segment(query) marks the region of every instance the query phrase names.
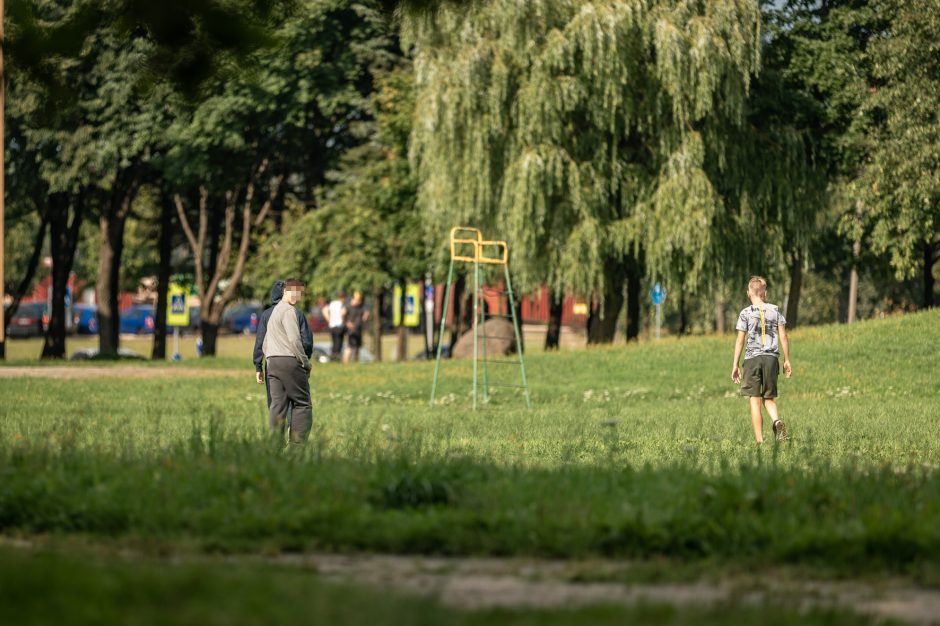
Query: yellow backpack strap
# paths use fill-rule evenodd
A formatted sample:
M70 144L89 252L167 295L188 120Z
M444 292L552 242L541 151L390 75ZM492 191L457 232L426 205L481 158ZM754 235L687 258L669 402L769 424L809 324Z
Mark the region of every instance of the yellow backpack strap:
M759 308L761 327L761 344L762 348L766 346L766 338L765 315L765 304Z

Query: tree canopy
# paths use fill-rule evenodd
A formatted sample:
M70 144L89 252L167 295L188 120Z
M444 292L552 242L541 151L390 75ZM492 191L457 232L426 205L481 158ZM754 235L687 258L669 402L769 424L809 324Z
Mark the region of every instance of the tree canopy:
M524 292L548 285L556 330L565 292L589 300L588 340L611 341L625 301L627 338L636 339L645 306L643 282L662 281L671 293L665 312L681 333L711 324L721 331L732 287L752 273L766 274L792 322L804 291L812 320L855 319L855 303L864 292L868 311L933 304L940 247L940 118L940 0L916 6L897 0L472 0L165 0L25 0L7 4L7 130L8 268L3 285L19 299L45 271L39 259L52 257L52 315L44 354L64 356L66 282L76 267L97 288L103 354L116 355L120 316L118 294L154 271L162 284L179 271L198 276L207 355L228 302L254 295L266 298L271 279L299 274L318 296L341 288L370 292L378 304L392 282L444 274L446 232L455 224L473 225L510 242L514 282ZM910 284L922 275L924 289L916 296Z
M888 253L898 278L912 277L918 269L922 269L929 284L924 298L933 299L932 268L940 254L940 1L930 0L915 6L909 3L889 0L883 4L892 26L873 40L870 53L874 79L867 108L874 121L866 165L859 178L865 204L865 216L872 226L871 238L876 251Z
M555 287L569 286L584 292L603 287L605 264L642 247L649 275L672 274L679 263L692 281L702 272L714 244L710 230L724 204L707 161L727 162L726 128L743 124L751 76L757 71L760 52L760 13L753 2L586 2L543 0L524 3L497 1L464 7L446 6L433 15L408 20L406 33L414 51L418 90L411 156L421 182L418 203L433 230L444 233L446 226L469 221L506 234L514 249L515 269L528 287L547 279Z

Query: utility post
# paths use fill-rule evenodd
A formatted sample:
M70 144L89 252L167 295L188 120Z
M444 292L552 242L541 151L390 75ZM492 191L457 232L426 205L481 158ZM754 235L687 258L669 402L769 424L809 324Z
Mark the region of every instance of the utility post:
M5 44L4 17L4 0L0 0L0 343L5 353L5 329L6 325L5 312L5 292L4 288L5 274L4 260L5 252L4 246L5 240L5 227L4 223L5 201L4 181L5 175L5 131L4 127L5 107L5 74L3 60L3 48ZM0 358L6 355L0 353Z
M661 324L662 320L661 307L666 297L666 291L663 287L660 282L656 282L650 293L651 302L655 307L656 314L655 315L655 338L659 341L661 334Z

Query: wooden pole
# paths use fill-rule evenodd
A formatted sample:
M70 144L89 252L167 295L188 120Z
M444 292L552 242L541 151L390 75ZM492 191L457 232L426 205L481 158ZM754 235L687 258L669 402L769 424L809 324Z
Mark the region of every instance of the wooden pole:
M852 266L850 275L849 296L846 322L850 324L854 323L856 319L858 292L858 267L861 248L861 201L856 201L855 229L856 238L853 244L852 252L853 254Z
M5 277L4 270L4 258L5 252L4 248L5 234L4 220L5 204L4 180L5 176L5 133L4 128L5 106L5 77L3 61L3 48L5 44L4 23L4 1L0 0L0 343L4 343L6 339L5 334L6 325L4 299L5 301L4 284Z

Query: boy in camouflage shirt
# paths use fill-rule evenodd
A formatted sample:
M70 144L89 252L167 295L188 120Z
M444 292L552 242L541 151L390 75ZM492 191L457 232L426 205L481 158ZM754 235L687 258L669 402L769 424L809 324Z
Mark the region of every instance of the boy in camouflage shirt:
M787 436L785 424L780 418L776 404L779 348L783 349L784 361L783 367L786 377L790 378L792 369L789 358L789 346L786 331L786 319L776 305L766 303L767 283L763 277L754 276L749 280L747 294L752 304L741 311L736 325L737 335L731 376L734 383L742 383L740 394L749 398L752 423L757 443L763 443L763 419L761 405L766 409L772 421L773 432L778 441L786 440ZM743 375L739 364L742 351L744 349Z

